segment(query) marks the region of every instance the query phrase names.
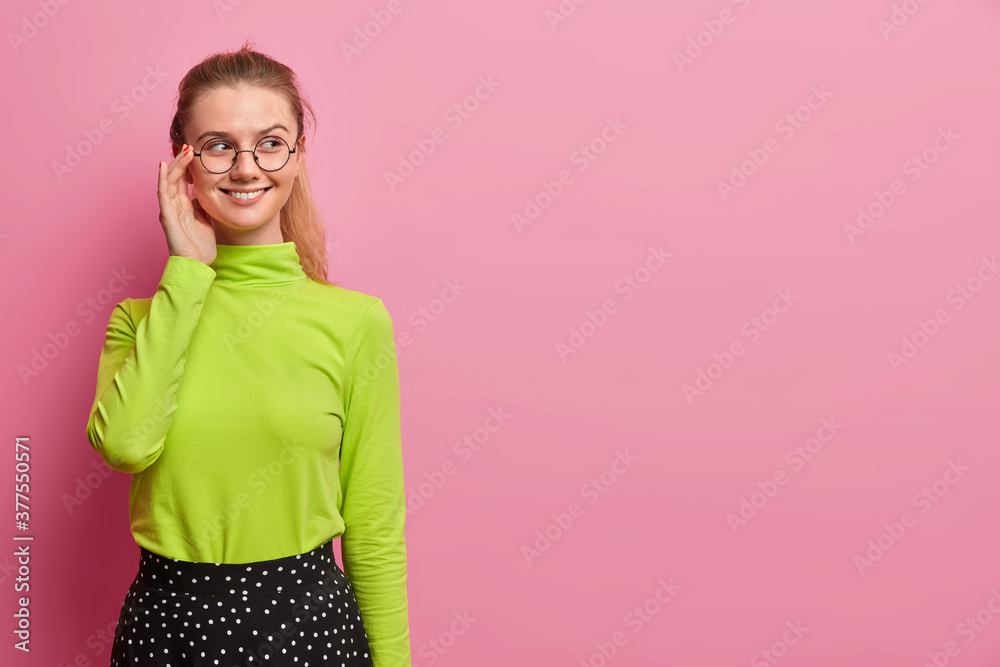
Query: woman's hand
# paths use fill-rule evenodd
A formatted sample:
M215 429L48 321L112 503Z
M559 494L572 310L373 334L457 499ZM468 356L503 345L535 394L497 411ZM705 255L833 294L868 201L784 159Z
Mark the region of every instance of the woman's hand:
M193 147L185 144L182 149L168 165L160 161L157 192L160 210L159 219L165 234L170 255L189 257L209 265L215 260L217 252L215 231L213 226L214 220L201 206L197 199L191 200L188 194L188 185L185 179L186 170L193 158Z

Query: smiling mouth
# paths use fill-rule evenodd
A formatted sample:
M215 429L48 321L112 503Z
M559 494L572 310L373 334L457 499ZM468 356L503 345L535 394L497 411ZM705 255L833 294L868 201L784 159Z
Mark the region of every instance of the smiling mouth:
M258 189L253 191L247 192L229 190L221 188L220 189L229 196L239 201L254 201L258 199L267 191L274 186L269 186L267 187Z

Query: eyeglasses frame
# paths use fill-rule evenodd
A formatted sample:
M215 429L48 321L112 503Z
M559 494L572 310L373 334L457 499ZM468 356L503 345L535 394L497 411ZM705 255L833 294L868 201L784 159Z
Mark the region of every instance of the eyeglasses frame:
M241 152L251 152L257 167L266 172L272 173L278 171L286 166L291 154L295 153L296 149L291 148L288 144L282 137L275 135L270 135L261 138L255 145L253 150L244 149L240 150L236 149L235 143L223 137L211 137L203 144L199 152L192 154L198 157L200 162L205 170L216 175L228 173L236 164L238 157ZM204 147L206 147L210 142L221 140L231 144L235 150L233 161L229 168L221 172L215 172L208 169L201 157ZM265 139L277 139L282 141L286 146L289 152L284 164L276 169L269 170L262 167L256 154L256 149Z

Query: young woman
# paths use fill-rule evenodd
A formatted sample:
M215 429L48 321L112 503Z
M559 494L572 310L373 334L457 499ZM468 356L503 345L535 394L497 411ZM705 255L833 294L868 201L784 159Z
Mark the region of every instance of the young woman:
M158 164L159 217L170 253L155 295L118 302L111 315L99 363L97 390L87 426L87 439L113 469L131 474L129 502L130 529L140 550L137 574L125 596L112 650L110 666L325 665L401 667L410 665L399 390L392 321L381 299L327 282L323 229L313 207L305 166L304 102L291 69L245 46L207 58L184 76L170 133L174 160ZM335 560L331 540L340 536L344 569Z

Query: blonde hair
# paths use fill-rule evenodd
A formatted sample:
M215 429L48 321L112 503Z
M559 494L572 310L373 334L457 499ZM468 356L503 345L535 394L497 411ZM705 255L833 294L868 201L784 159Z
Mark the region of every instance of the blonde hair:
M288 100L298 127L295 143L299 142L305 129L305 110L315 123L315 115L311 106L300 94L296 76L289 67L251 48L248 39L237 51L212 54L190 69L179 84L176 111L169 130L173 153L176 157L185 141L183 132L190 119L191 108L203 95L218 88L251 86L264 88L282 95ZM334 285L327 277L328 269L325 244L325 231L313 199L306 168L304 146L298 145L300 171L287 201L280 211L280 229L285 242L294 241L304 273L313 280L328 285Z

